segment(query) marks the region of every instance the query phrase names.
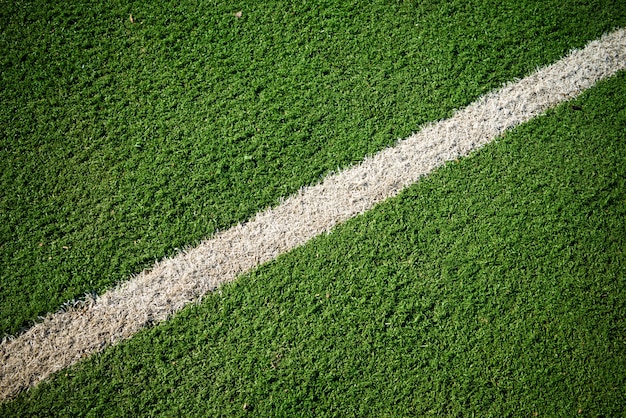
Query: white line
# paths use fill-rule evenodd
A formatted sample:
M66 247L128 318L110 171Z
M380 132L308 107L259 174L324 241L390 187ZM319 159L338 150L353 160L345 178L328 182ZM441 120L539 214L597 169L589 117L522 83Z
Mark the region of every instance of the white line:
M15 339L6 339L0 345L0 400L6 400L60 370L105 347L128 338L150 323L162 321L189 303L194 302L223 283L234 280L237 276L290 250L346 220L368 210L446 162L465 155L491 141L504 132L579 94L600 80L626 68L626 31L621 29L588 44L583 50L575 51L556 63L484 97L446 120L423 127L419 132L347 170L327 177L321 184L304 188L297 194L286 199L278 207L261 212L248 222L217 234L197 247L156 264L153 268L95 299L91 299L65 311L49 315L46 319Z

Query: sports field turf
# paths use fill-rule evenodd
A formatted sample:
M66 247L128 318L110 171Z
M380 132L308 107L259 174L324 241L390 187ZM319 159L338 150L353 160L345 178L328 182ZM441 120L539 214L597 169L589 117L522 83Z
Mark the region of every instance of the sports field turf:
M134 8L109 3L59 6L13 3L2 11L2 51L1 238L0 331L13 334L36 318L87 292L100 292L154 261L249 216L332 170L353 163L417 129L420 124L444 117L502 83L524 75L626 21L625 7L618 2L595 2L587 6L560 2L426 2L334 2L298 5L276 2L229 5L156 4ZM67 414L264 415L534 415L621 415L625 412L626 306L625 283L626 201L626 89L622 73L581 97L518 129L474 155L441 169L397 198L265 266L163 324L55 376L52 381L0 407L3 415Z

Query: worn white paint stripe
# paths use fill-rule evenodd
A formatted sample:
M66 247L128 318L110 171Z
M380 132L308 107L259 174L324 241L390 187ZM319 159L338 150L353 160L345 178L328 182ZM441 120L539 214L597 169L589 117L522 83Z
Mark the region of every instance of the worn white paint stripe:
M318 185L304 188L297 194L286 199L278 207L261 212L248 222L218 234L195 248L163 261L129 281L96 298L50 316L17 338L4 340L0 346L2 365L0 377L0 399L5 400L54 373L105 347L130 337L148 324L164 320L187 304L197 300L222 283L234 280L237 276L294 248L383 201L446 162L458 158L491 141L504 132L579 94L600 80L626 68L626 31L621 29L588 44L583 50L575 51L556 63L484 97L446 120L423 127L419 132L347 170L328 177Z

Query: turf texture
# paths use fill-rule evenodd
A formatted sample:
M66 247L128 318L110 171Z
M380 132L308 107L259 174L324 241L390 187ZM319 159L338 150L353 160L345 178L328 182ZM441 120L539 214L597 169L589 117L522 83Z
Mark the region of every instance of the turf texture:
M223 3L213 2L71 2L5 1L0 9L0 322L0 335L13 334L67 301L91 293L99 293L162 258L245 219L331 171L353 163L411 133L422 123L442 118L504 82L520 77L626 22L623 2L455 1L450 2L370 1L295 3L284 1Z
M625 410L626 303L626 73L621 73L568 103L520 127L468 157L447 165L387 202L228 285L199 304L187 307L171 321L140 332L137 336L55 376L52 380L0 407L2 415L118 415L399 416L622 416Z

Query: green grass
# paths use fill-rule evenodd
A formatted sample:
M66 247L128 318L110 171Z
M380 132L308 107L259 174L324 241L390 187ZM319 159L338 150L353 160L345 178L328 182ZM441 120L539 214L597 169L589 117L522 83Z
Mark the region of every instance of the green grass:
M252 413L257 416L555 416L624 416L626 381L626 183L626 73L621 73L586 93L582 97L520 127L467 158L447 165L387 202L245 276L206 298L201 305L187 307L171 321L140 332L136 337L59 374L49 382L0 407L1 415L182 416L234 416Z
M198 2L182 1L131 5L117 1L91 2L4 1L0 12L0 335L14 334L47 312L56 311L64 302L90 292L99 293L163 257L248 217L332 170L349 165L411 133L422 123L442 118L504 82L520 77L615 27L626 25L626 10L621 1L566 2L560 1L320 1L315 4L283 1ZM241 20L232 15L241 9Z

